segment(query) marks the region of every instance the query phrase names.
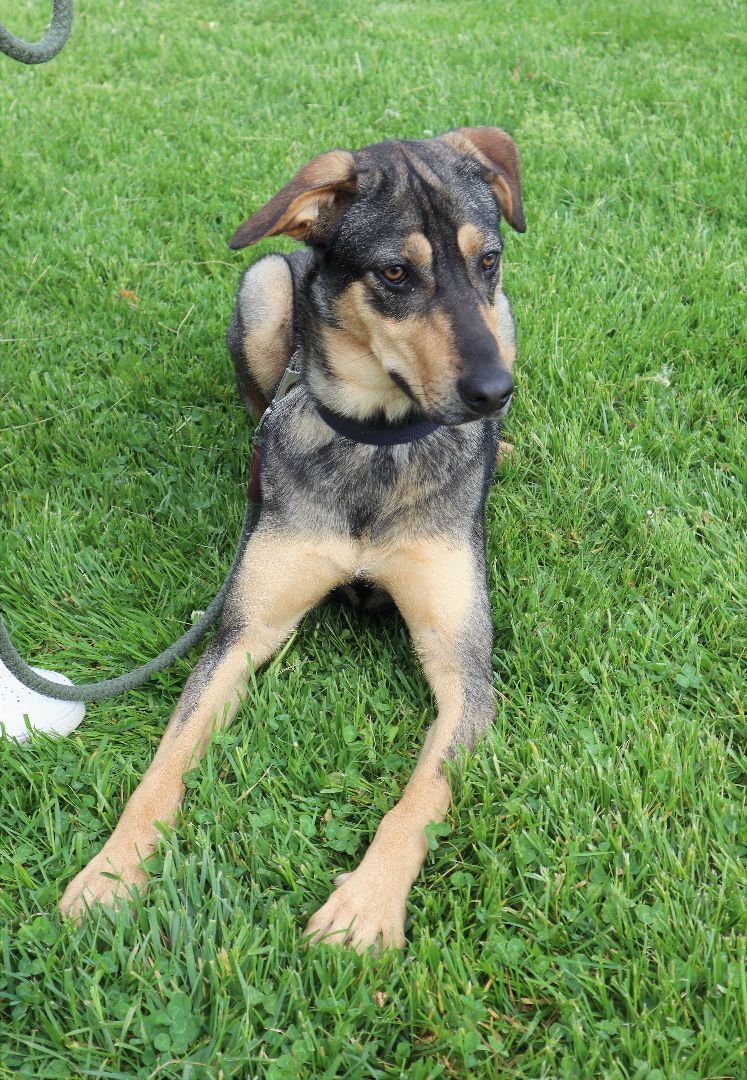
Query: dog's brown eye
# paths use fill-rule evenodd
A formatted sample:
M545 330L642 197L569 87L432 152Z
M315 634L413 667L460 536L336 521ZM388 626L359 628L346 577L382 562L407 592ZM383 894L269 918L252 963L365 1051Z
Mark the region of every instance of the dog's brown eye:
M489 272L495 269L497 265L499 257L498 252L489 252L482 256L481 264L484 271Z
M383 268L380 272L386 281L392 284L400 284L404 282L407 277L407 270L401 265L391 265Z

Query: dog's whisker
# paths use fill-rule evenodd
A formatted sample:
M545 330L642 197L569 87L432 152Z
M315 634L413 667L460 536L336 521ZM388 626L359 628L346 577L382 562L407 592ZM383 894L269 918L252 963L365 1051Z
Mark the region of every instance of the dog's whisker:
M365 352L361 353L349 358L335 357L335 365L343 367L351 365L367 357L372 357L377 358L375 353L372 349Z

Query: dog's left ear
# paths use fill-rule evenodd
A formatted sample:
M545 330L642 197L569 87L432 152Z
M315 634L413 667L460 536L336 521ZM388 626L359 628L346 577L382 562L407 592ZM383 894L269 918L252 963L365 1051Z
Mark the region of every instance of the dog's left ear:
M505 218L516 231L523 233L526 229L522 201L519 152L513 140L503 129L488 127L468 128L464 127L447 133L440 138L454 149L478 160L488 171L491 185Z
M243 248L263 238L283 233L306 243L322 243L348 204L356 183L354 158L348 151L334 150L318 156L301 168L287 185L239 227L229 243L232 249Z

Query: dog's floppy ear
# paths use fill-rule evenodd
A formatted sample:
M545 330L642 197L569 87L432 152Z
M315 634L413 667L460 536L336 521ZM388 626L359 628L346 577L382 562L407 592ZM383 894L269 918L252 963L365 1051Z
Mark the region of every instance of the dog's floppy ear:
M488 171L492 188L501 207L504 217L516 231L523 233L526 228L522 203L519 152L513 140L503 129L491 127L464 127L447 133L441 137L444 142L460 152L477 159Z
M313 243L322 242L350 201L350 195L355 189L356 178L353 155L346 151L334 150L318 156L301 168L287 185L239 227L229 243L232 249L243 248L263 238L283 233L301 241Z

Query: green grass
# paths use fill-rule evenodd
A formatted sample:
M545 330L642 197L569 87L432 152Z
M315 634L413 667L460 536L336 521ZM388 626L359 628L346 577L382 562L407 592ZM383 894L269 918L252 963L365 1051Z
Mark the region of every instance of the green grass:
M102 844L150 757L190 666L183 661L136 694L91 708L74 738L0 744L0 1075L10 1077L608 1077L644 1080L744 1077L746 1069L744 711L744 437L739 415L745 382L744 287L744 9L736 3L571 4L230 2L121 4L79 4L71 43L52 65L25 70L0 56L0 600L23 653L80 681L121 673L160 650L216 592L239 534L250 434L222 341L244 255L225 247L235 227L316 151L480 123L501 123L515 135L523 154L528 234L507 237L507 282L520 329L519 391L506 436L517 445L489 499L489 548L500 697L495 733L459 765L454 806L411 896L407 953L378 959L300 946L300 931L340 870L351 868L411 771L432 708L400 622L367 626L330 607L313 614L254 686L237 722L190 775L183 819L162 845L149 895L129 912L96 915L80 930L59 920L55 906L65 883ZM49 7L40 0L6 0L1 19L18 34L39 35Z

